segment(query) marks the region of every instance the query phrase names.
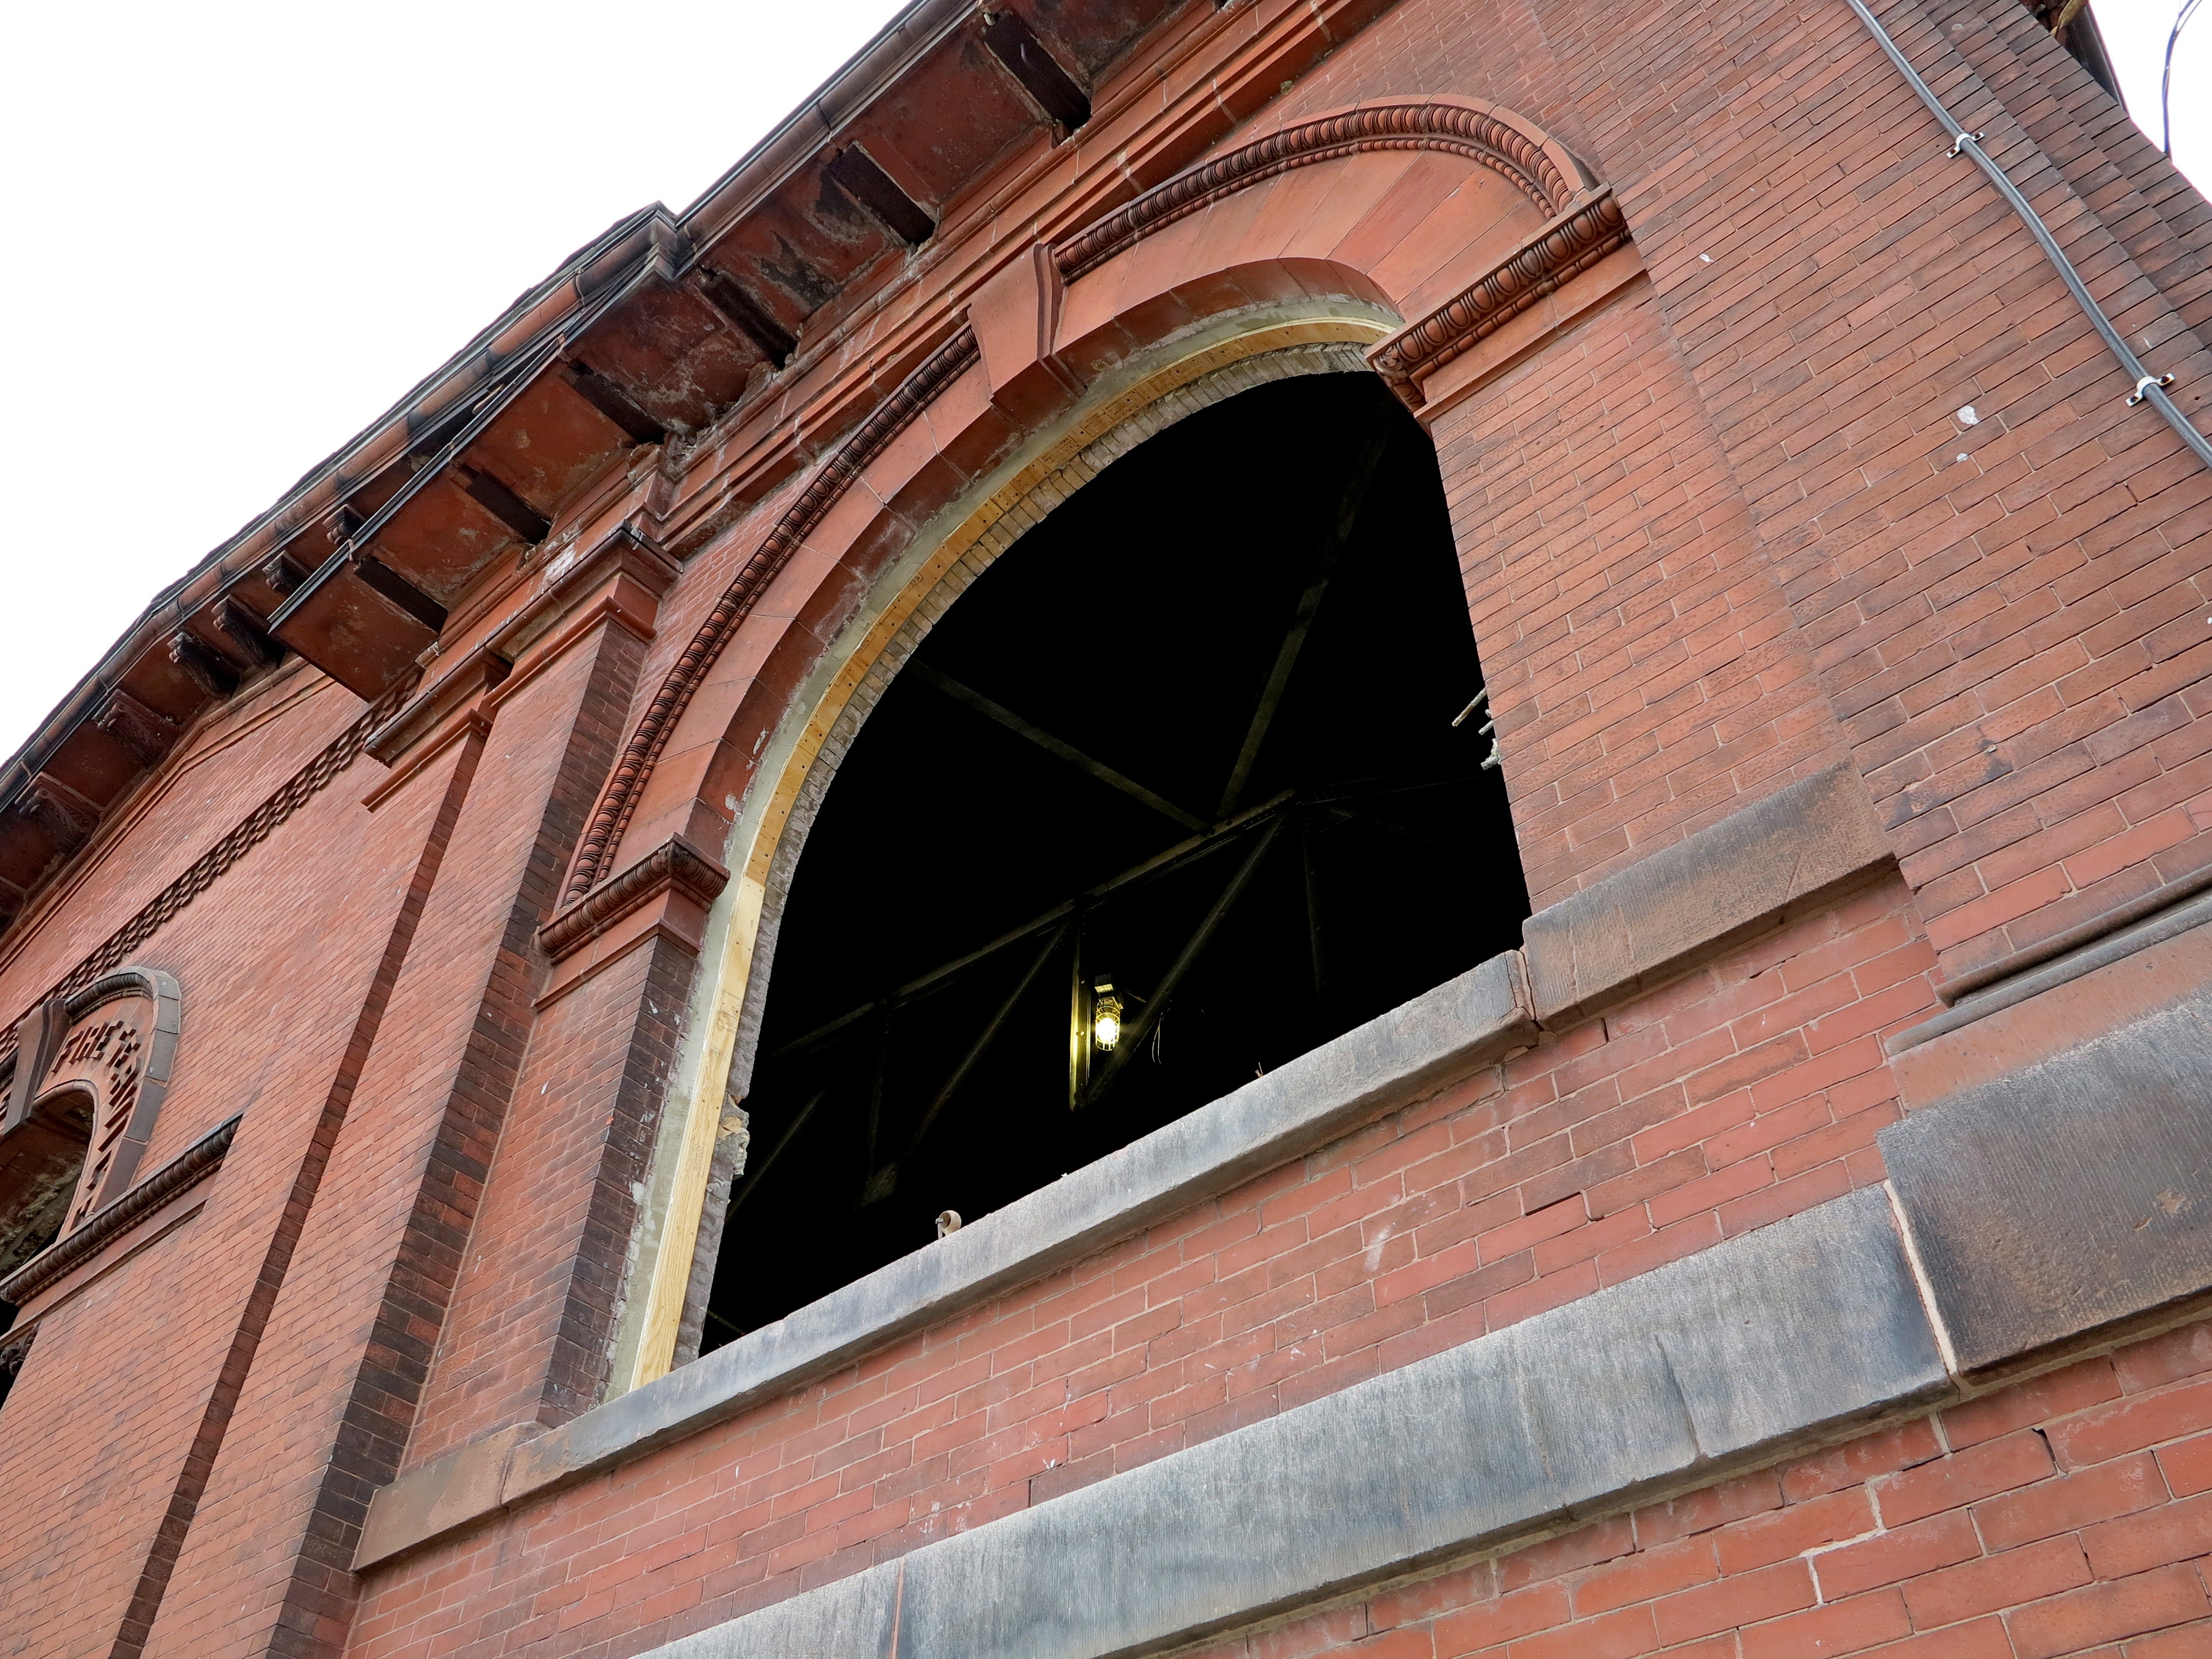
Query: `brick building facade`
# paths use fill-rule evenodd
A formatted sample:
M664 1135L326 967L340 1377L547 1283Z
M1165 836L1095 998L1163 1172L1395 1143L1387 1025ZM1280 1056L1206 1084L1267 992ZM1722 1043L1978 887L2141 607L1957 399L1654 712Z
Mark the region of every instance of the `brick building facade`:
M1175 1650L1249 1659L2208 1654L2212 1632L2212 464L2187 423L2212 383L2212 216L2048 25L2014 0L1631 7L1595 0L921 0L695 206L617 224L149 610L0 775L0 1330L1 1652L73 1659L1101 1659Z

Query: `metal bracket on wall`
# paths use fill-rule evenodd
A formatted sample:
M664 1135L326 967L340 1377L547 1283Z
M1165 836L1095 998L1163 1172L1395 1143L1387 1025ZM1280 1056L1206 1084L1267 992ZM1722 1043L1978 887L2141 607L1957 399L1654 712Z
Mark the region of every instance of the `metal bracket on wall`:
M1495 714L1492 711L1477 728L1478 733L1491 738L1490 751L1480 763L1480 770L1496 769L1501 764L1502 757L1499 744L1495 730ZM1455 730L1487 704L1491 694L1486 685L1451 723Z

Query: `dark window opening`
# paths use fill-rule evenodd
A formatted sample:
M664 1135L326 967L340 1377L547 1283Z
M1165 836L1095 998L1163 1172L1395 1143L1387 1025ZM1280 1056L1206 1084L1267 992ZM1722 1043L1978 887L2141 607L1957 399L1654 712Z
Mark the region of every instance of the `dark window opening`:
M1426 435L1370 376L1327 374L1261 386L1174 425L1122 459L1028 534L952 605L864 724L828 792L798 866L776 944L750 1091L748 1165L734 1182L702 1346L710 1350L932 1241L942 1211L971 1221L1160 1127L1517 943L1528 901L1484 714L1453 724L1482 683L1434 450Z
M94 1103L88 1092L71 1088L35 1104L22 1121L0 1135L0 1279L3 1279L45 1250L59 1236L77 1185L90 1139ZM0 1299L0 1402L4 1402L27 1346L27 1340L11 1343L4 1340L19 1311L14 1304Z

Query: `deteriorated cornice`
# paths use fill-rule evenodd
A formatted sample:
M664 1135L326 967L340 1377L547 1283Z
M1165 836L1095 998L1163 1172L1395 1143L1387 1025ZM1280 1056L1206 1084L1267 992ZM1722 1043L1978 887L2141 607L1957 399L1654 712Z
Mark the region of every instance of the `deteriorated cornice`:
M1456 155L1506 177L1545 213L1557 214L1591 185L1586 170L1562 147L1498 112L1466 101L1369 105L1286 127L1181 173L1054 246L1052 258L1065 280L1073 278L1144 238L1220 199L1300 167L1376 149L1417 149ZM575 859L564 896L570 902L591 890L621 839L671 734L709 670L769 581L869 463L953 380L979 359L974 332L964 325L890 393L823 465L726 590L654 694L596 806Z
M1453 298L1396 334L1370 354L1369 361L1398 395L1417 410L1424 402L1419 383L1437 368L1468 349L1538 301L1629 241L1626 218L1609 185L1584 195Z
M964 0L917 0L682 216L655 205L626 217L569 258L379 419L159 599L0 773L0 926L52 880L82 839L57 838L50 811L23 811L32 779L43 773L108 814L194 720L289 648L369 701L412 670L464 591L523 550L630 449L702 430L777 382L786 358L805 358L810 319L903 264L908 239L1037 131L1081 124L1095 81L1177 6L1176 0L1060 0L1048 13L988 21ZM854 196L855 152L872 159L882 178ZM115 713L118 690L153 717Z
M920 0L684 216L655 206L626 218L586 247L155 605L0 776L0 921L37 893L191 721L289 650L370 701L414 673L455 606L473 604L490 571L513 569L635 449L702 432L827 348L806 331L827 308L833 326L855 293L904 267L908 244L1039 129L1081 124L1098 77L1176 7L1173 0L1060 0L1048 13L978 15L962 0ZM1571 154L1509 114L1462 100L1431 100L1367 106L1284 126L1146 191L1054 249L1059 268L1075 274L1212 201L1296 167L1371 149L1436 149L1491 169L1554 215L1589 183ZM836 447L720 599L653 694L588 825L568 890L573 898L602 878L676 722L757 597L855 477L976 355L964 327L946 340ZM1233 88L1240 118L1273 94L1273 80ZM848 416L841 398L825 423L836 429ZM1186 122L1192 153L1206 123Z
M726 869L681 836L670 839L622 872L556 914L538 930L538 940L548 955L558 960L650 901L673 890L704 908L711 906L730 878Z

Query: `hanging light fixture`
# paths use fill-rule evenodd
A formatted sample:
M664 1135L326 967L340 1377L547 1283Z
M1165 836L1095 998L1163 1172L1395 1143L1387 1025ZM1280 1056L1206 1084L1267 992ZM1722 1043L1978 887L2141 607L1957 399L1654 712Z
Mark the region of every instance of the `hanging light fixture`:
M1110 1051L1117 1045L1121 1035L1123 1011L1123 1005L1109 977L1101 976L1094 983L1091 1001L1091 1038L1094 1049L1100 1052Z

